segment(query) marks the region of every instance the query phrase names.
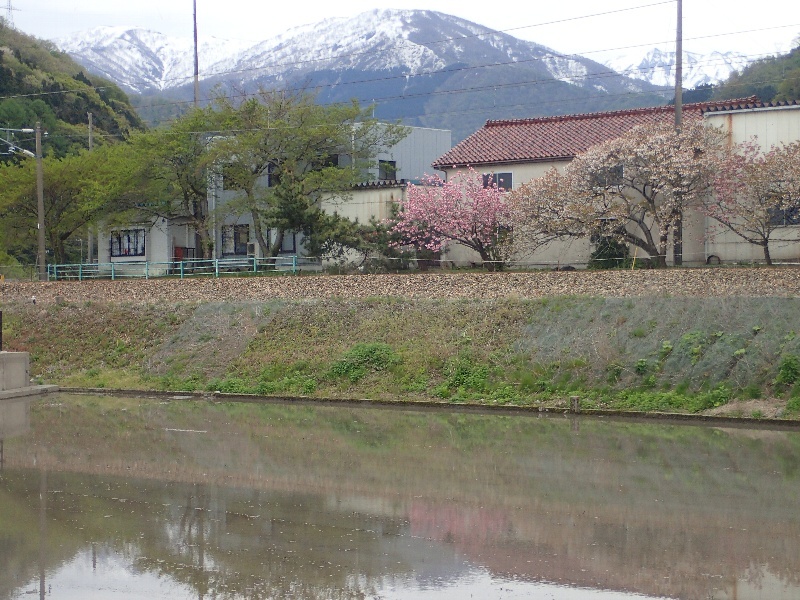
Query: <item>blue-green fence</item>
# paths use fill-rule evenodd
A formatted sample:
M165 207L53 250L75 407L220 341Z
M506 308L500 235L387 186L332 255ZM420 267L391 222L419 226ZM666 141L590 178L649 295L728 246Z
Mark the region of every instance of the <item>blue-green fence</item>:
M231 274L262 273L266 274L277 272L291 274L298 274L301 265L312 268L318 265L317 261L311 261L293 256L282 256L265 258L249 257L210 259L192 259L164 262L134 261L99 263L67 264L52 264L47 267L49 280L117 279L171 277L179 278L198 277L218 277Z

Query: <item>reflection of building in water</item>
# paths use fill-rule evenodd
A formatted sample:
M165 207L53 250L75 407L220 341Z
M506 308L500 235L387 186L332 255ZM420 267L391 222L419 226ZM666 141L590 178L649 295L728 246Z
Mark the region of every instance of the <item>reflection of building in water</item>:
M244 598L332 596L326 591L358 589L366 598L387 577L433 586L455 580L474 566L496 578L533 582L565 582L581 588L623 590L669 598L776 599L799 597L800 522L794 501L800 494L800 439L795 431L729 429L585 419L577 432L568 419L436 414L278 406L213 406L143 402L140 411L129 411L130 404L65 403L61 406L43 405L32 413L34 435L15 439L3 485L20 493L13 506L37 507L38 469L48 468L47 522L51 541L46 559L52 566L69 551L89 562L86 539L107 543L133 559L138 572L171 578L207 599L216 592ZM35 538L25 530L13 542L35 557ZM342 424L357 421L359 430L342 433ZM366 430L373 440L389 439L384 445L364 443ZM47 582L57 590L57 580L50 569ZM99 521L109 527L109 536L101 534ZM306 595L296 593L301 581Z

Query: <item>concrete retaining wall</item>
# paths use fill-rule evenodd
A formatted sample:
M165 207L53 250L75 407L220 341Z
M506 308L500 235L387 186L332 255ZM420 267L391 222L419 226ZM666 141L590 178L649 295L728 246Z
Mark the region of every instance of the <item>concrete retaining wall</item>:
M30 360L28 352L0 352L0 391L13 390L28 387L30 386Z

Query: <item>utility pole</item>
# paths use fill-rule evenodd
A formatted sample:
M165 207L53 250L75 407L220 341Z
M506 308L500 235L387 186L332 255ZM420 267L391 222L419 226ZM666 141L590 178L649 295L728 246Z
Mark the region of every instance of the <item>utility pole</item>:
M676 131L680 131L682 124L682 0L677 0L677 22L676 45L675 80L675 125ZM683 249L682 238L683 234L682 221L683 214L681 212L676 219L673 235L673 260L675 266L681 266L683 261Z
M197 108L199 99L199 68L198 45L197 13L197 0L193 0L193 6L194 10L193 14L194 28L194 107Z
M35 132L36 154L37 199L38 233L38 272L40 281L47 281L46 260L45 233L43 183L42 148L41 143L41 123L36 121Z
M13 11L15 10L12 5L12 0L7 0L6 15L6 25L12 29L16 29L15 28L13 17Z
M677 24L676 47L675 84L675 123L676 129L680 129L682 122L682 0L677 0Z
M87 262L91 264L93 253L93 237L91 224L87 228ZM88 125L89 129L88 148L90 152L93 150L93 115L90 111L88 114ZM82 243L81 245L81 254L82 252ZM81 264L83 261L81 258Z

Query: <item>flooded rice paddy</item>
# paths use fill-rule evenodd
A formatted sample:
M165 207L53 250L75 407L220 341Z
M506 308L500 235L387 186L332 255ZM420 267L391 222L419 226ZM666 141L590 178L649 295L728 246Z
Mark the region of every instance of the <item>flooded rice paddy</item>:
M0 599L44 598L397 599L614 599L647 598L783 600L800 596L800 431L558 416L512 415L298 404L211 403L207 401L60 395L34 400L0 400L0 434L3 464L0 473Z

